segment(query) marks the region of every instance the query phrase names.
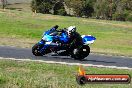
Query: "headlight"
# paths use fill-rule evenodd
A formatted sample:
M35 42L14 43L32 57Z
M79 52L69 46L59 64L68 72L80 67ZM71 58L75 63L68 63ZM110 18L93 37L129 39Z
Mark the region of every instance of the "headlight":
M46 35L44 36L43 36L42 40L47 41L53 41L52 36Z
M42 40L43 40L47 41L47 37L45 36L43 36Z

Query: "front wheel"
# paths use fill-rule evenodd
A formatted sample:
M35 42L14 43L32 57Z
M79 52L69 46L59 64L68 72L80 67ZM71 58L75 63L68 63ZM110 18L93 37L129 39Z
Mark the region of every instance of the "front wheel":
M79 49L74 49L71 55L71 57L77 60L82 60L89 55L90 51L90 47L86 45L84 45Z
M33 55L38 56L42 56L42 55L39 51L39 49L42 47L38 44L36 44L32 47L32 51Z

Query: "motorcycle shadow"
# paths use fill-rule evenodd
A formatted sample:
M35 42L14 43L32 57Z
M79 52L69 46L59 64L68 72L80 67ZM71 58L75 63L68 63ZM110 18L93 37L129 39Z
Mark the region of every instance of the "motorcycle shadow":
M116 63L116 62L104 61L96 60L92 60L84 59L81 61L85 61L94 62L107 63Z
M69 62L70 61L74 61L75 63L79 63L77 62L81 63L80 62L85 64L86 63L87 65L88 62L97 63L111 64L117 63L115 62L110 61L112 62L108 61L104 61L98 60L91 60L86 58L82 60L74 60L76 59L69 57L71 56L59 56L55 55L57 56L53 56L49 55L51 56L47 55L49 56L42 56L45 57L48 59L49 57L50 61L52 57L52 60L56 60L59 61L57 60L61 61L59 60L63 61L63 60L67 62L68 61Z
M74 60L76 62L80 62L80 61L84 63L90 62L99 63L105 63L112 64L117 62L108 61L102 60L93 60L89 58L88 60L87 56L85 59L81 60L75 60L75 59L70 57L70 55L65 52L61 52L59 53L52 53L42 56L41 59L44 59L44 57L49 60L52 60L50 59L55 60L64 60L73 61Z

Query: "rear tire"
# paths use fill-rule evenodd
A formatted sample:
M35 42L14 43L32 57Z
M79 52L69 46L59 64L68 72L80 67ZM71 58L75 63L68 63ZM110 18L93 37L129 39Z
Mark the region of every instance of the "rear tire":
M78 49L74 49L71 55L71 57L75 59L76 60L82 60L89 55L90 51L90 47L85 45L83 45L82 48ZM84 50L85 50L85 51L84 52Z
M86 57L89 55L90 51L90 47L87 45L83 45L82 50L84 52L82 52L85 58Z
M39 49L42 47L38 44L36 44L32 47L32 51L33 55L38 56L43 56L39 51Z

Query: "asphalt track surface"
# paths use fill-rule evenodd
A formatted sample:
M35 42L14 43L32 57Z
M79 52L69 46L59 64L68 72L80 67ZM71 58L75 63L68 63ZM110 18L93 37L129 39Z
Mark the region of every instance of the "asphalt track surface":
M81 61L75 60L71 58L68 56L54 56L50 55L42 56L34 56L31 51L31 49L27 48L20 48L12 47L4 46L0 46L0 57L7 58L23 59L39 60L48 61L64 62L69 63L75 63L88 64L99 65L110 66L125 67L132 68L132 58L126 57L111 56L99 55L90 54L89 56L84 59L86 60Z

